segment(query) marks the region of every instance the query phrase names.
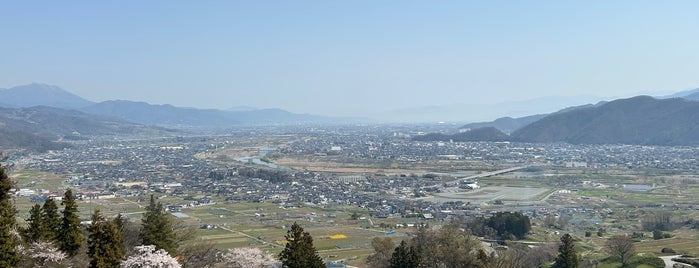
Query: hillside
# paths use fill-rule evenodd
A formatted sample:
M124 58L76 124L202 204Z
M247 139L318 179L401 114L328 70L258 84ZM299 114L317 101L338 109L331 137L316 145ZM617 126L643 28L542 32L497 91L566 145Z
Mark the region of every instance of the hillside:
M699 101L699 92L694 92L694 93L681 97L688 100L696 101Z
M438 133L432 133L424 135L417 136L412 139L418 141L448 141L461 142L484 141L489 141L494 142L505 141L509 140L509 136L494 127L485 127L471 130L461 133L451 135Z
M553 114L516 131L511 136L511 140L527 142L566 142L576 144L598 144L609 143L652 145L699 145L699 103L678 98L658 100L647 96L640 96L632 98L616 100L596 107L579 109Z
M518 118L506 117L499 118L493 121L487 122L483 122L471 123L463 126L459 129L474 129L486 127L494 127L507 134L510 134L515 131L523 127L539 120L551 114L547 114L535 114L537 115L532 115ZM587 108L598 107L608 102L604 101L601 101L596 104L588 104L568 107L558 111L552 114L566 112L574 110Z
M26 148L38 151L62 147L66 145L54 142L63 139L73 139L94 136L165 134L173 133L172 131L160 128L154 128L128 122L86 114L78 111L42 106L27 108L0 108L0 147L5 148Z
M511 133L516 130L538 120L543 118L547 116L547 114L538 114L534 115L516 118L508 117L499 118L493 121L489 122L484 122L472 123L462 126L461 129L476 129L486 127L493 127L505 133Z
M81 111L92 114L110 117L146 125L181 126L202 126L226 124L231 123L232 119L227 112L215 110L204 110L189 108L181 108L170 105L154 105L143 102L137 102L122 100L116 100L114 101L107 101L91 105L80 109Z
M34 83L32 84L18 86L8 89L0 89L0 107L19 108L37 106L45 106L61 108L78 108L87 106L93 103L58 87L44 84Z

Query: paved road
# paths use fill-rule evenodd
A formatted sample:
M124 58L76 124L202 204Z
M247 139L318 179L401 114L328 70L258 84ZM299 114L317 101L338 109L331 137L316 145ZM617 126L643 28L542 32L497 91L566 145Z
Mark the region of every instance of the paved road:
M674 261L671 260L674 258L680 257L682 255L675 255L673 256L667 256L659 257L664 261L666 265L665 267L668 268L673 268L674 264L678 263ZM691 267L690 265L689 267Z

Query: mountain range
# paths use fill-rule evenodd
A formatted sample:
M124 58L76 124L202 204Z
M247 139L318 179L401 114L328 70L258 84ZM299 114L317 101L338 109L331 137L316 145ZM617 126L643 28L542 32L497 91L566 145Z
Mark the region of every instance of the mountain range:
M280 109L258 109L250 107L237 107L225 110L185 108L168 105L154 105L143 102L117 100L94 103L54 86L39 84L32 84L8 89L0 89L0 108L0 127L0 148L20 147L59 148L66 145L56 141L79 139L95 135L173 134L173 130L166 128L226 128L244 125L261 125L315 123L336 123L343 119L291 113ZM536 114L516 118L504 117L491 122L473 123L462 127L465 132L453 135L433 134L414 138L420 140L488 141L543 142L563 142L581 144L613 143L655 145L699 145L699 98L699 89L658 97L643 96L571 107L547 114ZM552 102L556 98L526 103ZM518 109L519 105L513 105L512 109ZM521 107L528 106L521 102Z
M596 103L604 99L602 97L587 95L582 95L578 96L554 96L535 98L526 100L505 102L489 104L474 104L464 103L436 106L429 106L409 108L373 115L372 118L382 122L437 122L441 121L452 122L479 122L489 120L500 117L524 117L537 114L546 114L558 111L564 108L587 103Z
M61 141L86 139L92 136L141 135L170 135L176 132L167 129L132 123L121 120L86 114L79 111L43 106L36 106L28 108L0 108L0 148L24 148L39 151L62 148L69 146Z
M13 108L18 108L38 106L44 106L60 108L79 108L88 106L94 104L94 103L77 96L58 87L44 84L33 83L26 85L18 86L8 89L0 89L0 107Z
M591 105L571 108L547 115L512 132L506 139L507 141L542 143L562 142L574 144L628 144L673 146L682 145L699 145L699 102L688 99L680 98L657 99L649 96L639 96L631 98L622 99ZM475 131L482 132L479 128L462 133L442 136L428 135L436 140L455 140L459 137ZM500 131L492 135L499 139L505 134ZM415 140L425 140L425 137L416 137ZM488 132L492 133L493 128L489 127Z
M564 142L576 144L618 144L663 145L699 145L699 102L679 98L663 99L658 99L648 96L639 96L631 98L612 101L598 107L581 109L560 113L553 114L530 124L512 133L511 138L514 141L541 142Z
M247 107L229 111L175 107L171 105L154 105L143 102L118 100L95 103L55 86L35 83L6 89L0 89L0 149L21 148L39 151L61 148L68 146L64 141L79 139L87 139L93 136L126 135L171 135L177 132L171 128L217 128L221 129L243 125L262 125L335 122L339 120L334 118L292 113L278 109L258 109Z
M245 125L293 124L302 123L325 123L355 120L346 118L342 119L304 114L297 114L279 109L257 109L249 107L227 110L203 109L177 107L170 105L155 105L142 102L122 100L113 100L96 103L88 101L76 95L55 86L34 83L27 85L19 86L8 89L0 89L0 107L13 108L24 108L36 106L42 106L71 109L94 115L116 118L139 124L169 127L190 127L223 128Z

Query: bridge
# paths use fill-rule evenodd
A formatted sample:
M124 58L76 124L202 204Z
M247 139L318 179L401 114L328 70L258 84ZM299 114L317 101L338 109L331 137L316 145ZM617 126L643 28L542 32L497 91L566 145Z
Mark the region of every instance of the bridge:
M478 174L466 177L459 178L455 180L447 182L445 183L448 184L457 184L461 181L467 180L466 181L474 180L487 177L503 174L520 170L525 169L526 169L532 166L533 165L524 165L526 166L521 166L504 169Z

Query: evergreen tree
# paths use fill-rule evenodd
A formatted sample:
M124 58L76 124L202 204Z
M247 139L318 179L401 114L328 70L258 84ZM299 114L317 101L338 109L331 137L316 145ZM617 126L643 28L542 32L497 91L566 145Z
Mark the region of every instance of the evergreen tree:
M42 217L42 212L41 205L35 204L31 209L29 218L25 220L29 223L27 228L23 230L23 234L26 241L30 243L33 242L37 242L42 239L44 235L43 232L44 231Z
M561 244L559 247L559 254L556 258L555 263L550 267L555 268L575 268L579 267L579 261L572 236L570 234L566 234L561 237Z
M65 193L61 203L64 207L63 214L61 220L61 227L57 238L59 249L66 253L69 257L75 256L83 243L84 239L81 232L81 226L78 214L77 204L74 199L71 189L68 189Z
M396 247L393 253L392 257L390 261L389 268L415 268L419 267L419 257L413 246L408 246L404 239L397 248Z
M92 216L92 223L88 228L89 235L88 240L88 255L90 260L89 267L93 268L114 267L118 267L122 256L121 243L121 235L118 230L116 224L112 221L106 221L97 208Z
M58 210L58 206L52 198L48 198L45 202L41 210L41 219L42 235L41 239L51 241L55 240L57 238L61 228L61 219Z
M171 254L175 254L177 249L177 244L175 241L175 236L173 230L172 221L163 209L161 202L155 203L154 196L151 194L150 202L142 219L142 226L140 235L143 245L155 245L157 249L163 249Z
M320 268L325 266L317 251L313 245L313 240L311 236L308 232L304 232L304 229L295 222L285 236L287 242L285 247L278 257L282 261L283 267L292 268Z
M124 237L126 230L126 226L128 223L128 219L124 217L120 212L112 221L116 229L119 240L119 246L121 247L121 251L122 253L126 253L127 252L126 243L124 243Z
M16 220L15 218L16 210L14 206L10 192L13 186L13 182L7 175L4 168L0 166L0 267L14 267L21 259L21 255L15 250L18 242L13 236L11 232L16 226Z

